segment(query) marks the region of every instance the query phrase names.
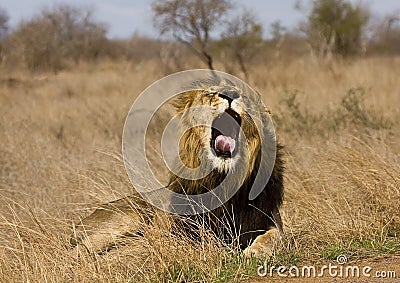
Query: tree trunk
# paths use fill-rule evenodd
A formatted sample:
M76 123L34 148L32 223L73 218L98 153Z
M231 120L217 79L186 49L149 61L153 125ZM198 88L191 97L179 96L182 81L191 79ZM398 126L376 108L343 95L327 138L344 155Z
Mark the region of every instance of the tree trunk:
M211 55L210 55L205 51L203 50L202 54L204 55L206 63L207 63L208 67L210 70L214 70L213 64L213 60Z
M245 64L243 59L240 53L236 53L237 61L238 59L239 66L241 70L244 75L245 79L247 80L249 79L249 75Z

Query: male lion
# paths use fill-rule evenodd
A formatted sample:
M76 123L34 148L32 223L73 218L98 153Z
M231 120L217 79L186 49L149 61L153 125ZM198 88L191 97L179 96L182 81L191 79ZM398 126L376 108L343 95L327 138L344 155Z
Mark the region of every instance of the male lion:
M283 196L283 167L281 147L274 142L269 148L273 147L275 157L262 152L262 142L268 142L267 135L273 134L268 112L258 95L250 93L250 89L225 80L223 81L214 81L212 87L203 87L201 82L196 83L197 89L180 93L172 103L180 115L180 125L183 131L179 145L179 159L181 163L171 170L168 184L166 188L173 192L185 195L198 195L213 191L217 187L222 186L223 192L233 191L234 195L211 211L206 209L200 214L173 218L176 223L182 224L194 236L198 225L210 229L226 243L237 242L246 255L267 256L271 254L282 229L282 224L279 211ZM131 196L103 205L76 226L71 242L74 246L79 245L86 247L90 252L102 252L108 249L116 242L123 237L142 234L141 226L151 222L154 210L138 197ZM267 182L262 184L261 192L252 200L250 196L257 174L264 174L269 165L272 172ZM189 176L184 174L184 169L204 166L211 169L206 176ZM196 106L207 106L206 110Z

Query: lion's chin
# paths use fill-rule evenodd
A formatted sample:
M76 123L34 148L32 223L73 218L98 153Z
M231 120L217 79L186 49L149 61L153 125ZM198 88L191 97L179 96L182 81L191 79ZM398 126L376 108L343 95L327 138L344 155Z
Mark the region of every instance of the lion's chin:
M211 150L208 156L212 163L212 167L222 174L227 174L229 171L234 170L235 167L237 163L237 159L235 156L234 158L230 157L224 157L216 156L214 152Z

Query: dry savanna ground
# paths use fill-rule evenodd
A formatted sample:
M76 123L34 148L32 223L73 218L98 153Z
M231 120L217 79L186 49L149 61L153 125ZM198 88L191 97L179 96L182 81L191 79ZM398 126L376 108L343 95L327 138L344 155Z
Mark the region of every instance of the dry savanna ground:
M0 282L198 282L267 281L257 277L256 269L265 259L245 259L235 247L226 247L210 238L206 232L201 242L193 242L180 235L172 234L162 224L149 229L144 237L135 239L128 245L119 247L103 255L77 257L68 245L72 224L92 211L93 206L133 193L121 160L121 135L125 117L136 96L149 84L165 75L155 62L150 61L137 65L105 62L94 65L84 65L56 74L36 74L0 71ZM274 257L267 259L269 265L320 265L334 261L339 254L346 255L350 263L367 263L400 273L400 216L399 212L400 194L400 58L367 58L346 62L319 62L307 59L299 59L284 63L276 62L254 67L251 72L250 84L259 91L272 110L278 137L285 148L286 176L285 200L282 210L285 234Z

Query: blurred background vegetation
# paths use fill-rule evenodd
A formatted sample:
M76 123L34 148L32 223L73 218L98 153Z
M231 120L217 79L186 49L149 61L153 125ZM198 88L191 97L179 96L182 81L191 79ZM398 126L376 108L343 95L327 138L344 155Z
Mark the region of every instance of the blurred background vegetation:
M302 11L305 19L295 28L289 29L278 21L268 26L263 26L250 10L237 7L228 0L170 0L162 1L156 0L151 3L154 24L160 35L157 39L135 33L128 39L111 39L107 37L107 25L95 19L93 9L60 4L44 9L31 18L22 21L16 26L10 29L8 12L0 7L0 66L7 69L24 68L37 72L44 71L59 71L83 62L95 62L102 59L129 61L136 64L149 59L160 60L167 73L193 67L219 68L249 78L252 66L256 63L262 63L276 59L285 60L310 55L319 59L330 60L346 60L353 57L366 56L384 56L400 54L400 16L395 13L380 17L375 16L370 10L365 2L353 2L345 0L323 0L310 2L305 6L298 5L294 8ZM269 30L272 37L263 38L263 30Z

